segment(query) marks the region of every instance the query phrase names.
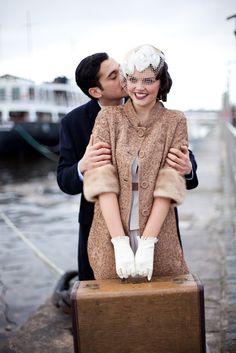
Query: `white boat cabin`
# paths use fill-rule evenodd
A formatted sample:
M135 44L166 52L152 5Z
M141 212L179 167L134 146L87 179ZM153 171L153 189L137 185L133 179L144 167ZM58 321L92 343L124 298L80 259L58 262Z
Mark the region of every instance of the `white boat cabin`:
M70 83L68 81L65 77L58 77L52 82L48 82L37 85L33 81L9 75L0 76L0 125L10 124L17 122L59 122L62 117L68 112L74 108L88 101L88 99L77 86Z

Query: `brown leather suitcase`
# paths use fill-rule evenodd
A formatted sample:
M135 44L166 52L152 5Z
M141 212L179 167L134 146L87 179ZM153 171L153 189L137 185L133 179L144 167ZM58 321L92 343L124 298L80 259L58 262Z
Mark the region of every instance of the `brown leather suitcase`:
M175 277L153 278L151 282L147 282L143 279L131 279L126 281L116 280L101 280L76 282L73 288L71 297L72 301L72 311L74 342L74 349L76 353L205 353L205 330L204 307L204 296L203 287L198 279L190 274Z

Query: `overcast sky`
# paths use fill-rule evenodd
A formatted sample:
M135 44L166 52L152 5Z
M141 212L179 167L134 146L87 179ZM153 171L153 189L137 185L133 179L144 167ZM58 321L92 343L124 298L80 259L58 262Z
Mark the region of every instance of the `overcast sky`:
M54 77L64 75L73 78L75 69L80 60L87 55L101 51L106 51L116 60L121 61L126 51L139 44L148 43L152 44L159 48L165 53L173 83L167 106L173 108L185 110L191 108L219 109L221 105L221 97L227 86L227 76L230 71L230 82L231 91L235 94L236 78L236 40L233 33L235 29L235 20L226 21L226 17L236 14L236 5L235 0L149 0L142 1L136 0L39 0L1 0L0 5L0 75L8 73L32 79L39 82L52 80Z

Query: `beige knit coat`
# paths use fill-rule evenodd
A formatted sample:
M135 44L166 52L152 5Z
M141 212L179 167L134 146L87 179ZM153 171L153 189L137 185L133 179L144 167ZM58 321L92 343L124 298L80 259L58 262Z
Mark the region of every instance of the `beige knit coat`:
M99 206L98 195L105 192L114 192L118 195L121 217L126 234L129 235L129 221L132 197L132 182L131 167L134 160L138 155L139 169L139 216L140 234L142 234L150 214L154 198L158 196L171 198L172 205L160 232L158 242L155 247L153 276L164 276L188 273L188 269L185 263L177 235L176 222L173 206L180 204L183 200L186 189L185 180L173 169L167 167L165 161L170 147L180 148L180 145L188 145L186 119L181 112L164 108L158 101L153 108L146 124L140 124L130 99L125 105L114 107L104 107L98 114L93 131L93 142L103 141L111 144L112 156L112 163L86 172L84 180L84 193L87 200L95 203L94 217L88 241L88 250L89 260L96 279L103 279L116 278L114 251L110 236Z

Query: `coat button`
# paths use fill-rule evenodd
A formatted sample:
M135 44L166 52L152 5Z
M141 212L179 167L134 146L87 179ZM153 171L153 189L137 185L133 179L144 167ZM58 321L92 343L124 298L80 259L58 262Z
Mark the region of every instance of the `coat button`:
M146 189L149 185L150 184L146 181L142 181L141 183L141 187L144 189Z
M148 216L149 214L149 210L147 209L143 209L141 213L142 213L143 216Z
M138 131L138 135L139 137L143 137L145 132L143 128L139 128Z
M142 158L146 157L145 156L145 152L144 151L140 151L139 153L139 157Z

